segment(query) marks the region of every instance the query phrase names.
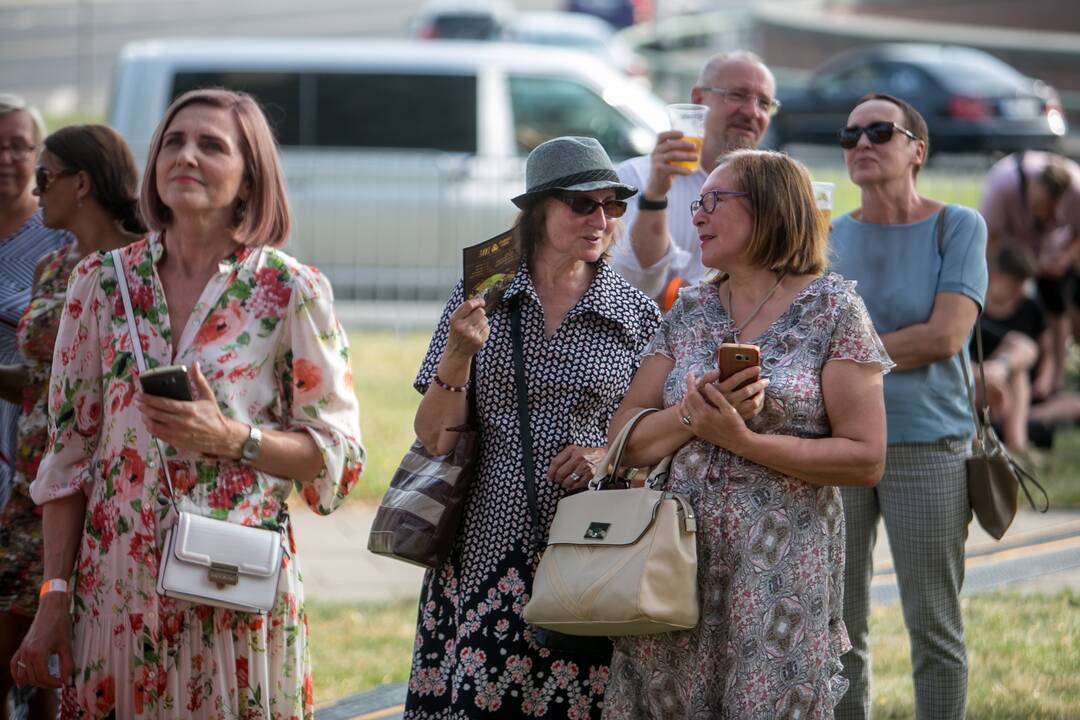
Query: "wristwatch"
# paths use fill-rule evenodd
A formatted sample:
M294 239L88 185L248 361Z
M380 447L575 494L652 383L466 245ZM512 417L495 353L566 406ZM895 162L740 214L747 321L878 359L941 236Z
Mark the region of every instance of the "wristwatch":
M262 433L260 429L252 425L249 428L249 434L241 448L241 462L250 465L257 459L261 447Z

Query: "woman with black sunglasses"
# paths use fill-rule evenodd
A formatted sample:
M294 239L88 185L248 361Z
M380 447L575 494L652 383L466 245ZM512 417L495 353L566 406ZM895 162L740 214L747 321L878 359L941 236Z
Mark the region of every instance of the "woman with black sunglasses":
M78 262L88 254L120 247L140 238L145 229L137 215L138 173L129 147L115 131L101 124L64 127L45 138L35 171L35 188L44 227L72 233L76 241L44 256L37 265L31 299L19 322L18 337L21 364L2 368L6 372L19 372L24 380L20 388L23 410L18 422L18 448L15 459L15 476L11 496L0 517L0 587L4 588L0 603L0 632L17 640L11 652L26 633L38 608L40 582L43 576L42 523L40 513L30 496L29 489L47 445L48 391L53 352L70 274ZM54 692L38 690L31 704L30 717L56 717L57 705ZM10 652L0 659L7 670Z
M927 157L929 143L925 121L910 104L891 95L871 94L858 101L839 137L850 178L861 189L861 207L835 220L831 236L836 270L856 282L896 369L884 381L889 445L884 476L876 488L845 488L842 495L848 534L843 616L854 648L841 659L851 686L837 710L837 718L868 718L870 664L868 626L872 556L879 518L884 518L911 644L917 718L963 718L966 706L967 664L959 595L964 575L964 547L970 515L964 463L974 432L962 365L968 363L965 349L987 289L986 226L980 214L968 208L941 203L918 193L915 180Z
M537 538L545 538L559 498L585 486L603 452L610 419L629 384L641 352L660 322L658 306L609 267L606 261L615 221L636 189L620 182L604 149L593 138L558 137L536 147L526 164L527 191L512 200L521 211L514 230L522 251L520 267L498 301L464 297L462 282L453 290L413 386L424 395L415 418L416 435L432 453L447 453L456 445L456 429L466 421L469 392L475 393L475 424L480 430L480 457L453 550L444 565L424 578L405 717L414 720L433 718L460 720L489 717L599 718L612 646L604 639L589 639L591 647L549 648L522 618L537 562ZM518 314L524 383L515 380L513 313ZM528 499L524 443L532 450L535 500ZM526 434L518 417L527 409ZM519 387L528 400L519 405Z

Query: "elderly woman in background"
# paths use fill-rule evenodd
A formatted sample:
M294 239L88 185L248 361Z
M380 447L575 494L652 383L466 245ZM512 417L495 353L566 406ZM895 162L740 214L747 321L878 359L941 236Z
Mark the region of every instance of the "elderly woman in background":
M275 603L268 615L237 612L159 596L154 589L170 501L153 437L168 445L168 468L180 510L277 531L287 522L287 498L295 484L310 507L324 515L338 506L356 481L364 457L345 335L334 316L329 282L276 248L288 238L289 216L280 166L267 120L251 96L223 90L198 90L182 95L169 107L152 140L140 201L147 221L156 234L123 248L121 268L107 255L92 255L76 266L59 330L50 391L50 445L30 492L44 508L45 578L49 581L32 628L11 665L16 682L63 688L62 715L83 718L312 717L314 711L303 594L294 544L289 534ZM141 342L149 367L183 363L189 367L193 401L154 397L138 392L131 343ZM115 288L118 271L126 274L139 335L132 338ZM60 656L60 679L50 677L45 660L53 652ZM62 586L75 570L74 603Z
M608 424L638 364L638 356L660 322L657 305L607 266L611 222L625 211L625 200L637 190L620 182L603 148L592 138L561 137L537 146L527 159L527 192L512 200L521 209L516 231L524 257L499 304L485 308L485 300L464 298L462 282L452 292L414 385L424 395L415 419L416 434L430 451L443 454L455 446L456 433L446 429L462 425L467 415L466 385L474 385L480 440L480 458L453 551L441 568L427 573L422 589L416 641L405 716L411 720L467 720L488 717L598 718L608 674L610 645L598 654L541 647L533 628L522 619L537 561L524 476L513 353L511 312L520 313L540 535L546 535L559 498L584 486L603 452Z
M138 172L128 146L116 132L100 124L66 127L45 138L36 171L36 193L39 197L44 227L71 232L76 241L44 256L37 266L31 300L20 321L18 332L19 350L24 364L0 367L0 379L17 378L24 408L18 424L18 445L12 494L0 517L0 621L0 634L15 640L0 661L0 673L7 677L10 658L29 628L37 608L38 589L43 573L40 511L30 498L29 483L34 479L47 442L47 394L53 351L70 273L76 264L88 254L120 247L140 238L145 229L137 215ZM56 712L54 693L38 692L30 708L30 717L55 718ZM6 694L7 686L0 687L0 696Z
M697 522L700 622L694 630L617 639L603 717L624 720L683 718L830 718L843 689L839 658L849 647L842 617L844 526L838 485L873 486L880 476L886 451L882 375L891 365L853 284L826 270L827 234L815 207L809 174L801 164L779 153L746 150L728 155L709 176L692 208L705 266L721 271L717 280L684 289L653 340L612 425L612 436L641 408L664 408L644 418L627 442L628 465L647 465L675 452L665 489L686 495L694 506ZM725 341L760 346L760 380L756 368L747 368L718 383L717 352Z
M844 615L854 647L842 660L852 687L837 711L841 718L864 718L870 715L868 621L873 552L879 518L884 518L910 640L917 718L964 718L966 704L967 662L959 597L964 575L964 548L970 516L965 469L974 429L962 364L968 364L966 346L987 289L986 226L978 212L959 206L947 206L917 193L916 177L927 157L929 140L925 121L909 103L889 95L871 94L858 101L839 137L850 178L861 189L861 207L835 220L832 233L835 269L856 282L896 369L884 382L889 444L884 477L876 488L845 488L843 501L848 530Z

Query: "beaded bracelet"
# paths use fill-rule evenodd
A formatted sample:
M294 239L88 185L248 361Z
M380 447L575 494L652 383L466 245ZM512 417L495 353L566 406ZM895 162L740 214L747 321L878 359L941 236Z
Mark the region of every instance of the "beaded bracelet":
M461 386L456 386L448 384L441 380L439 376L435 373L434 379L434 383L441 388L447 391L457 393L461 393L466 391L468 387L468 383Z

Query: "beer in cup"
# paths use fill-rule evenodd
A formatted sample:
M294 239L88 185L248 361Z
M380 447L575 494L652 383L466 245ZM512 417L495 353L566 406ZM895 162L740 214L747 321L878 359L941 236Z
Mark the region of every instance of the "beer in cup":
M694 104L672 104L667 106L668 113L672 128L683 133L683 140L693 143L697 147L698 158L690 161L675 161L674 164L692 171L696 170L700 165L700 154L703 142L705 118L708 112L708 106Z
M821 223L827 233L831 228L831 212L833 205L833 197L834 183L813 181L812 183L814 198L819 214Z

